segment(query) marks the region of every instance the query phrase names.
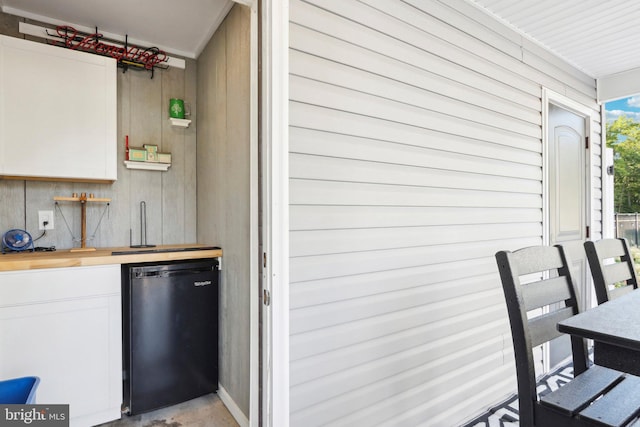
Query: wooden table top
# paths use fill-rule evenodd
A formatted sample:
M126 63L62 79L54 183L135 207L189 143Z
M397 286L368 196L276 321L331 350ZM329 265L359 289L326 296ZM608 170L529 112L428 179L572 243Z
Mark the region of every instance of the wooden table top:
M557 328L561 332L579 336L612 345L640 351L640 290L635 290L570 318L559 322Z
M11 271L66 267L89 266L116 264L125 264L143 262L156 262L191 259L222 257L222 250L209 245L197 244L178 244L174 245L161 245L151 248L134 248L126 247L100 248L90 251L57 250L50 252L21 252L0 254L0 271Z

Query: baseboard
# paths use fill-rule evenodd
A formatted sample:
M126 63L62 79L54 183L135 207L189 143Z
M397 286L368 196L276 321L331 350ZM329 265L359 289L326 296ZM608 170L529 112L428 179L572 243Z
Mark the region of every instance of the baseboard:
M246 415L242 412L238 406L221 384L218 385L219 388L217 393L221 400L238 423L240 427L249 427L249 421Z

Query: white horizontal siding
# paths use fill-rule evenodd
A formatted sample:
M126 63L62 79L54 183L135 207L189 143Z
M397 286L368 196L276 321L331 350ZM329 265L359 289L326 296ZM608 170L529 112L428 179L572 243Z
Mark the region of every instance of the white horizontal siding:
M295 141L290 148L290 152L309 154L331 158L345 158L393 164L416 166L436 169L477 173L490 175L528 179L539 181L541 177L541 156L536 153L526 153L498 146L487 146L483 156L475 156L470 152L455 152L450 145L437 147L433 144L429 146L413 145L407 142L401 143L317 131L309 129L293 128L290 134ZM479 142L475 143L474 151L478 149ZM331 174L326 173L325 178L331 178ZM306 159L302 158L297 160L303 161ZM470 143L469 150L473 147Z
M603 180L607 179L606 171L602 168L607 166L603 160L602 128L598 122L598 126L593 129L591 141L591 164L592 186L591 201L592 205L591 232L591 240L600 240L603 236L604 227L603 221L608 220L613 222L613 218L603 219L603 197L608 197L603 194ZM610 199L613 200L613 194L609 194Z
M370 206L356 206L296 205L290 207L290 230L295 231L333 229L390 227L399 224L409 227L435 225L452 225L523 222L532 222L540 220L540 210L536 208L490 208L482 207L478 208L464 207L430 207Z
M529 164L542 164L540 151L541 144L539 140L527 138L523 139L512 138L507 134L494 134L492 140L482 140L475 134L469 137L465 137L455 133L453 128L446 132L442 132L399 122L382 120L372 117L300 103L291 104L290 121L293 133L300 129L312 129L324 132L330 132L339 135L344 134L371 139L377 139L422 147L428 147L445 151L452 151L466 153L478 151L477 155L481 157L502 159L506 156L518 162ZM292 144L298 144L298 138L292 138Z
M478 122L487 123L500 128L535 137L540 136L540 115L534 111L522 108L504 99L493 99L487 94L437 76L431 77L426 73L418 69L403 67L396 73L392 73L397 63L390 64L386 61L377 65L393 78L378 76L357 68L296 51L291 51L290 56L292 62L291 75L303 74L308 78L338 86L345 81L352 81L348 88L370 94L385 97L392 92L393 100L411 105L461 118L469 117ZM427 88L439 88L436 92ZM465 99L461 104L460 99ZM479 105L473 105L472 101Z
M399 186L395 185L307 180L292 179L290 186L290 192L291 204L350 205L439 206L498 207L542 208L542 201L540 195L525 193L494 192L490 191L453 189L445 186L437 187Z
M461 117L448 114L399 101L321 82L292 75L290 79L291 100L337 110L346 111L390 121L408 124L418 127L444 132L453 132L457 135L468 137L490 140L506 138L513 140L515 144L526 146L535 142L541 135L539 131L534 135L502 129L498 125L498 120L486 123L475 120L472 116Z
M431 34L420 28L416 28L359 2L354 1L342 2L327 1L313 2L322 6L316 7L302 3L291 7L290 18L293 22L321 32L333 35L350 42L393 57L406 58L405 61L411 62L412 56L438 57L455 65L471 70L479 74L492 77L524 92L535 96L539 91L538 84L507 68L497 67L488 59ZM401 8L403 3L394 2L389 5ZM413 54L407 56L401 55L406 52ZM359 25L353 25L355 21ZM322 8L332 8L327 10Z
M434 307L437 302L449 299L454 301L472 291L477 299L477 293L483 290L495 291L495 277L491 274L487 274L457 279L464 284L463 289L453 285L450 280L442 282L398 290L388 289L382 294L367 295L355 300L344 300L291 310L291 334L304 333L314 330L319 330L358 320L379 316L386 313L403 311L412 308L427 305Z
M447 153L431 153L421 150L420 154L405 163L388 163L381 160L377 162L294 154L289 158L293 166L290 171L291 178L311 180L320 180L401 185L428 187L436 186L450 188L505 192L539 193L541 182L534 177L540 174L540 168L487 159L475 158ZM411 151L399 146L396 152ZM455 169L466 169L463 173ZM450 170L445 166L452 165Z
M294 410L290 421L295 425L320 426L328 425L345 426L362 425L378 425L385 420L391 425L422 425L422 421L409 422L405 424L397 417L403 417L424 404L431 407L423 417L431 418L431 414L439 414L438 406L447 407L447 401L441 401L443 393L449 394L448 399L452 398L450 384L464 381L464 377L472 377L473 373L499 369L503 363L503 353L495 350L500 346L500 339L488 340L479 333L481 328L475 328L453 336L443 342L436 340L382 360L377 363L367 364L347 371L350 382L340 382L340 394L335 397L335 383L332 398L325 395L317 396L318 400L325 398L320 404L310 407L298 408L297 402L292 401L291 405ZM450 343L454 341L467 343L464 347L466 351L450 352L448 348ZM455 395L457 400L466 393ZM298 390L293 386L292 395ZM322 389L318 387L317 392L321 393Z
M363 48L297 25L291 25L291 33L297 38L299 47L304 47L304 52L297 50L292 50L291 55L301 57L307 56L321 58L333 61L333 66L342 68L351 67L358 69L365 70L374 68L378 70L379 76L405 83L418 88L423 88L453 99L464 99L470 104L476 105L530 122L541 122L536 100L534 96L520 97L524 104L505 97L509 91L517 95L518 91L509 89L486 78L478 77L476 82L481 82L489 87L478 88L473 86L474 80L462 82L457 81L448 76L436 73L412 63L373 52ZM291 73L296 74L304 74L320 80L333 77L321 73L317 70L301 69L302 64L292 63ZM489 92L493 88L502 96ZM307 63L312 60L307 59Z
M542 86L566 94L596 111L594 81L543 50L525 43L519 35L462 0L360 0L292 0L290 6L290 335L291 426L350 425L457 425L514 390L515 380L509 327L493 254L499 250L541 244L543 233ZM596 184L590 196L599 206L600 186ZM598 180L599 155L594 154L594 181ZM598 121L593 122L594 134L601 132Z
M464 295L443 301L437 301L429 305L429 310L425 310L425 306L411 306L401 310L380 313L371 317L355 318L347 322L295 334L291 336L294 347L291 352L291 359L294 363L299 359L378 338L385 335L399 332L433 322L440 322L441 327L446 327L451 323L449 319L458 316L465 316L470 315L470 307L485 307L498 296L498 289L470 295ZM429 340L428 335L424 340ZM298 382L297 378L292 383ZM497 313L495 320L499 318ZM357 317L357 313L352 315Z
M516 223L502 224L498 226L492 224L486 225L482 224L420 227L410 227L398 226L391 228L364 228L333 230L304 231L290 233L291 251L292 257L378 250L384 250L467 242L492 240L499 232L500 238L521 238L542 233L541 223L535 223Z
M333 350L299 359L291 364L291 371L296 380L290 385L295 386L301 385L300 390L304 390L308 382L318 380L331 375L333 381L339 380L340 373L356 367L382 359L416 347L418 343L425 343L425 337L429 337L429 342L435 342L477 328L480 321L484 327L479 340L484 340L488 336L494 335L498 336L503 333L507 334L509 327L504 320L504 311L486 309L457 317L454 322L448 322L443 330L443 322L431 322L391 334L387 334L373 339L337 348ZM460 346L465 344L454 337L453 343L445 341L449 351L454 350L450 345Z
M392 37L387 37L365 27L354 27L346 20L342 20L311 6L303 4L291 8L292 23L290 30L291 48L350 65L359 65L358 56L353 57L354 51L361 51L361 55L386 58L404 65L408 73L414 68L425 70L429 74L441 76L463 85L472 87L534 109L539 102L539 94L534 85L519 86L508 81L490 76L470 67L467 75L460 75L460 65L433 53L428 49L422 49L402 42ZM339 30L349 33L346 37L334 37ZM384 75L384 69L379 69L376 73Z
M370 272L391 272L387 282L395 277L400 277L403 273L400 269L412 268L427 265L459 261L458 270L476 258L484 257L503 249L514 249L527 246L538 245L542 243L542 237L538 235L524 238L508 239L500 238L495 240L438 245L351 253L328 254L305 257L295 257L290 260L291 279L294 287L298 282L334 278L344 277L346 282L356 283L359 278L353 276ZM341 285L333 297L341 298L349 288ZM483 262L489 269L496 271L491 258L485 258ZM433 279L432 272L427 270L423 272ZM461 252L466 254L461 262ZM322 288L329 285L321 284ZM322 298L319 294L315 298ZM446 272L451 275L451 270ZM466 271L475 272L471 269ZM295 299L292 304L296 303Z

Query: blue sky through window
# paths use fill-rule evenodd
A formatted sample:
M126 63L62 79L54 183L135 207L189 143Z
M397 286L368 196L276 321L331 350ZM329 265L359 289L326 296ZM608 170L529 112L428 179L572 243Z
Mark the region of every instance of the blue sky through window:
M640 95L630 97L621 99L605 103L606 117L607 122L613 121L623 114L639 122L640 122Z

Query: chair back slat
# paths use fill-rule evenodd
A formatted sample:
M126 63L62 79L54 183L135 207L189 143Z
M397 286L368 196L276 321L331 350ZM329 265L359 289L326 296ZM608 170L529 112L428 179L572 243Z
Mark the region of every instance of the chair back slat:
M531 338L531 346L535 347L563 335L565 335L557 330L557 323L571 317L576 314L574 311L573 307L565 307L558 310L534 318L529 321L529 330Z
M595 242L587 241L583 244L587 257L592 275L598 303L601 304L625 292L613 287L620 282L624 282L632 289L637 289L638 285L638 281L633 260L626 240L621 238L619 239L603 239Z
M623 239L603 239L593 243L597 248L598 254L600 259L606 259L618 257L625 255Z
M529 311L538 308L544 307L550 304L564 301L572 297L571 296L569 285L566 283L567 279L565 276L560 276L549 279L522 285L522 293L526 311Z
M615 288L609 291L610 299L614 299L619 297L634 290L632 286L628 285L623 287Z
M513 252L512 255L513 264L517 266L517 274L520 276L562 268L563 264L562 260L558 252L552 251L547 251L548 248L543 246L535 246L526 248Z
M621 282L625 282L632 278L632 272L630 271L629 264L625 262L619 262L603 266L604 276L607 284L612 285Z

